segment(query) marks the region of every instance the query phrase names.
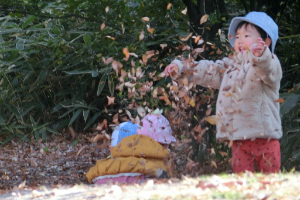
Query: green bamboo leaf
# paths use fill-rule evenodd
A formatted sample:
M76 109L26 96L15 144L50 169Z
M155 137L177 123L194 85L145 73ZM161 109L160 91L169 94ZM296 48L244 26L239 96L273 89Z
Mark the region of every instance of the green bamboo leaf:
M73 147L77 144L78 144L79 140L75 140L75 141L71 143L72 148Z
M18 109L14 108L7 104L5 104L6 107L19 119L20 119L20 115L17 110Z
M42 134L43 142L46 142L47 138L46 129L44 128L45 129L41 129L40 132Z
M300 95L295 95L297 94L293 95L287 98L281 105L280 110L280 114L281 118L291 110L295 107L297 106L299 98Z
M37 141L40 139L39 132L38 131L34 131L34 135Z
M41 71L38 78L38 82L39 84L43 83L47 75L47 70L44 69L42 70Z
M16 44L16 48L21 51L25 50L24 49L25 41L24 39L19 39Z
M83 37L85 43L89 45L90 43L91 45L91 39L89 35L87 34L86 33Z
M64 117L75 110L79 108L78 107L74 107L72 108L65 113L58 118L63 118Z
M101 93L105 85L108 75L107 74L103 74L100 80L98 86L97 95L98 97Z
M19 134L21 133L16 133L16 137L17 135L20 139L20 141L25 141L29 143L30 141L27 136L28 135ZM17 132L19 132L18 129Z
M0 144L3 145L4 145L12 140L12 139L17 135L13 134L9 136Z
M36 129L36 123L32 116L30 116L30 118L32 125L33 129Z
M89 120L84 129L84 130L88 128L89 126L90 128L90 125L94 123L97 118L101 115L101 112L96 113L90 120Z
M85 123L87 119L90 111L89 109L84 109L83 112L83 116L85 121Z
M54 133L60 135L62 134L57 131L48 127L45 127L46 130L52 133Z
M108 85L111 96L114 96L114 83L111 76L108 76Z
M79 115L83 110L84 109L78 109L74 114L71 119L69 123L69 126L76 120Z
M4 117L3 119L1 115L0 117L0 122L1 124L5 124L5 120Z
M85 74L90 74L94 72L91 70L84 70L78 71L80 70L76 70L72 71L65 71L66 74L72 75Z
M32 106L28 108L20 114L21 116L22 117L23 117L34 108L36 107L34 106ZM0 120L0 122L1 122L1 121Z

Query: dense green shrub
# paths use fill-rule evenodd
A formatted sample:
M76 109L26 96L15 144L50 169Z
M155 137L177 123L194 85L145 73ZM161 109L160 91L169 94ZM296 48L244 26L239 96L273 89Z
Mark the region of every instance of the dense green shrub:
M260 10L269 13L279 25L280 38L275 52L281 61L284 74L282 81L281 95L285 100L281 107L284 135L281 141L283 160L283 164L288 168L299 165L300 156L298 152L299 136L299 84L300 24L299 3L292 1L215 1L211 2L202 0L186 1L177 0L172 2L164 1L132 0L98 0L22 1L8 0L0 4L0 136L3 145L15 137L28 141L32 138L46 140L47 133L59 133L62 128L71 126L78 130L88 129L105 119L112 123L118 123L131 117L136 118L138 106L151 108L162 107L170 114L174 109L174 99L167 97L171 80L163 78L160 75L166 65L177 56L188 56L190 46L195 48L194 39L184 39L191 31L196 36L202 32L205 39L205 51L200 56L211 59L221 58L230 51L226 40L227 28L232 17L243 15L252 10ZM205 117L206 108L197 113L190 104L182 113L186 112L190 126L184 131L179 128L175 130L178 138L191 138L191 130L199 127L198 120ZM191 94L200 96L195 103L202 101L204 107L211 104L214 109L213 98L208 104L203 100L212 94L198 87L192 87ZM224 158L218 152L227 152L228 148L216 143L214 136L210 141L206 139L205 143L212 143L218 158ZM204 14L209 16L207 21L200 26L198 31L193 30L194 26ZM190 19L184 14L186 4L189 8ZM191 11L196 15L194 19ZM206 124L200 128L205 129Z

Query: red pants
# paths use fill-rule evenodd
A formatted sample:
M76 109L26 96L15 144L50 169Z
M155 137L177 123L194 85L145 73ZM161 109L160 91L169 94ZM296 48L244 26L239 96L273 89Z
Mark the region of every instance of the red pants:
M280 145L278 139L272 139L268 141L268 139L255 139L254 141L248 140L239 140L233 141L232 148L232 165L234 173L244 172L245 170L253 172L255 171L255 162L257 167L257 171L265 173L270 173L279 172L280 170L281 159L280 152Z

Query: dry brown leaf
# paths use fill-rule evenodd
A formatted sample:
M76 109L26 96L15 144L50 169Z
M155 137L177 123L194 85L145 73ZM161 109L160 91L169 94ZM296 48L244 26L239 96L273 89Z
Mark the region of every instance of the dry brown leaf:
M119 125L118 117L118 113L116 113L113 117L113 123L116 123L114 124Z
M104 36L110 39L115 40L115 38L110 36Z
M279 99L274 100L274 102L283 103L284 101L284 99L283 98L279 98Z
M234 113L235 111L235 109L231 107L227 107L229 108L224 108L226 109L228 113Z
M189 103L193 108L195 106L195 102L193 98L191 98Z
M185 37L180 37L182 36L179 37L181 41L186 41L191 37L193 33L191 33Z
M110 105L114 103L115 97L111 97L107 96L108 102L107 106L108 105Z
M85 146L82 146L79 150L76 155L76 157L87 147L89 146L87 145L83 145Z
M194 42L197 43L201 37L199 34L195 39Z
M206 14L202 16L200 20L200 25L206 22L209 16L209 15Z
M72 127L70 125L68 128L73 139L76 137L76 133Z
M33 168L34 167L38 167L37 163L36 162L32 157L30 160L30 163Z
M151 34L153 34L154 30L154 28L151 28L148 24L147 26L147 31Z
M128 60L129 57L129 53L128 48L123 48L123 53Z
M233 140L230 140L228 146L231 147L232 147L233 143Z
M206 111L206 116L209 116L211 114L212 108L210 106Z
M105 27L105 23L102 23L101 26L100 30L102 31Z
M184 86L188 85L188 80L185 76L185 78L183 78L183 84Z
M171 7L173 5L170 3L168 3L167 8L168 11Z
M124 82L115 87L116 90L123 91L123 88L125 84Z
M165 44L160 44L160 47L163 49L168 46L166 45L168 44L163 43Z
M144 32L143 29L140 33L139 38L139 40L143 40L144 38Z
M220 117L213 115L209 116L204 119L209 123L213 125L215 125L219 123L220 123L221 120Z
M217 167L217 165L215 161L211 161L211 163L216 169Z
M139 66L136 70L136 77L137 79L141 79L143 77L144 73L142 72L142 68L140 67Z
M144 17L141 19L147 22L150 20L149 17Z
M219 151L219 154L223 156L227 156L229 155L225 152L221 151Z
M185 9L180 12L185 15L186 15L187 11L187 6Z
M148 61L147 56L148 55L143 55L142 57L142 61L145 66L147 63L147 59Z
M114 61L113 57L110 57L106 59L103 57L102 56L102 61L103 61L105 65L107 65L113 62Z

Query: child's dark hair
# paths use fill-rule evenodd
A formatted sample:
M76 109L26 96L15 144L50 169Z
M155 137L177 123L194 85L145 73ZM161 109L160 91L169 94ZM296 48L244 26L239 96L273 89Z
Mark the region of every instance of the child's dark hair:
M235 32L237 32L237 30L239 30L244 24L247 29L248 24L249 25L250 25L254 27L255 29L256 27L256 29L260 35L263 41L267 38L269 38L268 34L261 28L258 26L249 22L245 21L241 21L236 28ZM271 47L272 45L271 46L272 42L270 45L270 49L271 51Z

